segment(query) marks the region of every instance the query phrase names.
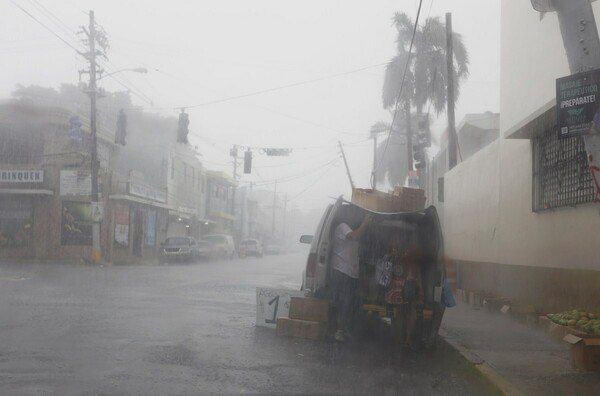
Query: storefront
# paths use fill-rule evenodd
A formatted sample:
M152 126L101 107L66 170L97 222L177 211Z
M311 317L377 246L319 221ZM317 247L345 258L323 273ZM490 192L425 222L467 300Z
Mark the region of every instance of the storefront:
M151 261L156 259L160 243L167 237L167 225L169 217L169 207L165 202L160 202L162 196L160 192L149 190L151 194L141 193L137 190L129 189L130 194L115 194L109 196L108 218L110 239L108 256L112 262L127 262L139 260ZM142 194L147 198L140 197L131 194L132 191Z
M20 170L0 170L0 258L31 259L38 258L38 253L44 250L46 242L42 236L47 226L47 220L43 217L54 196L54 192L46 188L47 184L44 180L44 170Z

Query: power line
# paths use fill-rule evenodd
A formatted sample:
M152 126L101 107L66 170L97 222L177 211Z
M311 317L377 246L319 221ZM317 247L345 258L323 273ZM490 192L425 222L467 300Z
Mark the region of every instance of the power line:
M175 110L183 108L187 109L221 103L234 100L281 90L322 81L346 75L357 73L366 70L387 65L387 62L385 62L356 69L309 80L302 81L252 92L206 102L196 104L162 108L158 107L154 107L154 109L163 110Z
M82 52L70 43L63 38L57 33L46 25L24 8L13 0L10 0L10 2L26 14L43 27L51 33L65 44L74 50L79 54L80 54L81 56Z

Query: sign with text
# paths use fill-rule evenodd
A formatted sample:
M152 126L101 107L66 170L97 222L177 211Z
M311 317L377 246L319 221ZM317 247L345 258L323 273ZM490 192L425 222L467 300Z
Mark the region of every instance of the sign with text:
M600 104L600 99L598 93L600 82L600 69L572 75L560 78L556 80L557 118L557 125L560 138L565 138L586 135L593 133L597 133L600 129L600 113L598 113L598 108Z
M67 196L72 195L77 196L91 196L91 175L90 171L84 170L60 170L60 196Z
M291 297L304 297L304 292L299 290L287 289L280 289L264 288L258 287L256 290L257 310L256 321L256 325L259 326L275 328L276 326L277 318L281 317L288 316Z
M115 227L114 234L115 246L122 247L127 247L129 244L129 221L130 216L129 211L129 206L120 204L116 204L115 208L115 212L114 219Z
M162 203L167 203L167 196L166 192L140 183L133 182L129 182L128 185L129 194L135 196L151 200Z
M0 170L0 182L21 183L42 183L44 178L44 170Z

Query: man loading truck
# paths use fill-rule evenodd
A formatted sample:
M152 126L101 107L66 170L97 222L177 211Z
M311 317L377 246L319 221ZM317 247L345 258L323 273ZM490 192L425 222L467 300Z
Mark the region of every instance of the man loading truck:
M359 242L367 228L371 220L370 214L367 214L359 227L354 230L346 223L342 222L335 228L332 243L332 288L334 300L337 308L337 330L335 334L335 341L344 342L349 334L349 325L358 308L359 302L358 288L359 274Z

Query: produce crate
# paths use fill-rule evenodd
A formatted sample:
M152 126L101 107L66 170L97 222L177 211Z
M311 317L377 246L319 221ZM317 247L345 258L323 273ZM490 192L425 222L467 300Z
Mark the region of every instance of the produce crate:
M577 336L572 334L568 334L562 339L571 345L571 362L574 367L586 370L600 370L600 336L588 335L581 335Z
M569 334L577 336L584 336L588 335L588 334L579 330L574 327L569 326L565 326L555 323L549 318L546 316L540 316L538 320L538 327L549 334L550 337L555 340L562 340L565 336Z
M308 321L323 322L327 322L329 318L329 312L330 304L328 300L306 297L292 297L290 301L289 316L290 319L296 319Z

